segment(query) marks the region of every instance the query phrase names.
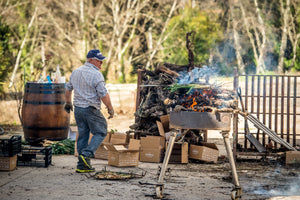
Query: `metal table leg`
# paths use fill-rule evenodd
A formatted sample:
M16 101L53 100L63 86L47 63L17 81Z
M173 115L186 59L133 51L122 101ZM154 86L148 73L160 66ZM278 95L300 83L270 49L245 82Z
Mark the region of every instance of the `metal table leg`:
M158 183L156 185L156 197L158 198L162 198L163 196L164 186L163 181L167 167L172 150L175 142L175 134L172 134L170 137L169 143L167 149L162 166L160 173L159 180L158 178Z
M232 190L231 197L234 200L240 200L241 198L242 190L240 186L236 169L236 167L232 151L230 144L229 137L229 131L221 131L222 137L223 135L224 142L226 149L230 164L232 172L233 179L234 185L235 183L235 188Z

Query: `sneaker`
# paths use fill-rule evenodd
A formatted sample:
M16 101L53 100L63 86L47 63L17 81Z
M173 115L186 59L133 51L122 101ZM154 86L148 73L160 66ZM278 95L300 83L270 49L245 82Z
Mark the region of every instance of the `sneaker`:
M78 173L86 173L95 172L95 168L89 169L86 168L84 169L77 168L76 171Z
M85 168L92 170L93 169L90 163L90 159L86 157L85 157L82 155L81 154L78 158L80 163L81 162L83 165L84 167L85 165Z

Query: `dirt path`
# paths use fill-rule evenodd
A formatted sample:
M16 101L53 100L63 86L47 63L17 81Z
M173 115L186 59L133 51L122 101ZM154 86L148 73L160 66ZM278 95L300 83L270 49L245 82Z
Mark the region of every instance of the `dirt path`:
M77 158L71 155L67 156L53 156L53 163L47 168L25 167L19 167L15 170L10 172L0 172L0 200L17 199L28 199L32 200L49 199L69 199L76 200L87 199L91 200L102 199L124 199L128 200L137 199L154 199L150 196L155 194L155 186L157 179L158 168L160 164L140 162L138 167L128 168L120 168L108 166L106 160L101 160L93 159L92 162L97 171L101 170L106 167L109 170L114 171L131 172L139 174L146 173L145 177L138 179L133 179L126 181L110 181L96 180L85 175L75 173L75 169ZM193 163L185 164L170 164L171 174L166 178L165 187L166 199L217 200L229 200L233 186L230 176L230 167L227 160L221 160L216 164ZM237 165L238 174L243 191L242 199L256 200L263 199L300 199L300 167L288 167L272 160L268 160L264 162L238 162ZM132 98L125 101L119 101L118 115L108 121L108 130L117 130L121 132L126 132L128 128L134 121L132 105L127 107L126 102L134 105L134 92L131 91L127 96ZM0 117L0 122L5 123L17 121L16 112L14 102L1 102L1 107L5 107L6 113ZM220 156L226 156L225 150L221 136L218 132L209 132L209 141L216 143L220 151ZM13 127L12 128L6 127L7 134L22 134L22 126L17 128ZM115 93L119 97L124 94Z
M97 180L89 176L95 173L83 175L75 173L75 165L77 158L71 155L67 156L53 156L53 163L48 168L20 167L11 172L0 172L0 200L19 199L28 199L32 200L49 199L60 199L64 200L69 199L75 200L86 199L92 200L101 199L124 199L128 200L137 199L154 199L150 196L155 194L155 187L159 163L140 163L138 167L122 168L108 166L106 160L93 159L92 162L97 171L104 169L119 172L130 172L138 174L147 173L143 178L135 179L131 179L127 181L111 181ZM233 187L230 176L230 169L229 164L225 161L219 161L218 164L191 163L187 164L170 164L168 167L172 170L166 178L165 187L166 199L196 199L210 200L211 199L226 200L230 199L230 194ZM284 167L276 164L268 163L263 164L247 162L248 163L238 163L238 172L243 191L243 199L255 200L262 199L268 199L275 196L300 195L299 186L299 181L300 169ZM298 199L295 197L289 197L289 199Z
M93 166L99 171L105 169L117 172L129 172L140 174L147 173L143 178L135 179L131 179L127 181L112 181L96 180L89 176L95 173L86 175L75 173L75 169L77 157L70 155L53 156L52 164L48 168L26 167L19 166L16 170L9 172L0 172L0 200L19 199L39 200L42 199L59 199L63 200L68 199L76 200L87 199L91 200L102 199L122 199L130 200L137 199L148 200L153 199L155 192L155 185L157 181L157 175L160 164L154 163L144 163L140 162L138 167L122 168L108 166L106 160L92 159ZM213 133L209 135L208 140L217 144L220 151L220 155L223 159L219 160L218 164L197 163L181 164L172 164L168 165L170 172L166 178L165 185L165 189L166 199L183 200L181 199L202 200L229 200L233 186L230 175L231 171L228 161L224 157L226 154L222 139L218 137L219 133ZM286 199L300 199L300 167L288 167L272 160L268 160L264 162L238 162L237 165L238 176L243 190L243 199L255 200L264 199L284 199L278 196L290 196ZM110 127L120 130L133 120L120 115L116 121L109 121ZM5 127L12 134L22 134L21 127Z

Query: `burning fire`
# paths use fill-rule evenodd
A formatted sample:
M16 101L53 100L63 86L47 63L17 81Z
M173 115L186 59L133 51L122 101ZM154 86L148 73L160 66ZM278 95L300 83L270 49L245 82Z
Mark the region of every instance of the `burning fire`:
M215 98L216 100L217 91L213 89L194 89L190 95L185 94L180 98L186 100L181 103L181 104L183 107L192 109L193 111L200 112L212 112L212 109L208 108L204 108L212 105L212 102Z
M195 98L193 98L193 102L191 106L191 109L192 107L195 112L197 110L193 108L195 107L193 106L197 105L197 101L196 103Z

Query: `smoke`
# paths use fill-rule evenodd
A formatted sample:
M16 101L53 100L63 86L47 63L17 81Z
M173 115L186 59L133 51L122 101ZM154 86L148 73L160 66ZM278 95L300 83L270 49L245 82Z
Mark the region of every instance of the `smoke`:
M298 177L298 179L290 183L286 183L283 188L278 188L272 189L267 193L271 196L291 196L300 195L300 177Z
M263 195L271 197L282 196L296 196L300 195L300 177L295 177L297 178L293 180L287 176L285 179L279 182L266 184L256 183L258 182L253 183L254 189L253 193L259 195ZM273 177L278 180L278 176L282 173L281 172L280 168L276 168L275 171L265 174L266 179L267 178Z
M178 74L180 75L177 79L177 84L207 84L207 83L209 79L218 75L218 69L204 65L202 68L195 67L192 71L188 72L187 70L182 71Z

